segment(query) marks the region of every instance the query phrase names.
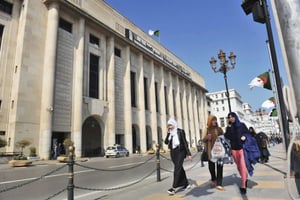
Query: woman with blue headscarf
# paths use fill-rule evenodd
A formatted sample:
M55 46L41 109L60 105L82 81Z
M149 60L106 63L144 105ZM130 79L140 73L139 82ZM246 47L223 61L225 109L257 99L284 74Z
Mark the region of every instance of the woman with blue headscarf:
M232 151L231 152L234 160L237 166L238 171L241 177L241 185L240 190L241 194L246 194L247 180L248 175L247 170L244 154L243 145L246 139L245 133L248 133L248 129L244 123L240 122L239 118L236 113L232 112L231 111L228 115L228 121L229 125L226 129L225 136L231 143L231 147Z

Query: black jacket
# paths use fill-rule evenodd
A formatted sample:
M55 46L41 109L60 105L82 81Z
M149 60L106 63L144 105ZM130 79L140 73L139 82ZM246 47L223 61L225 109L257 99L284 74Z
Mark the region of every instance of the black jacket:
M185 151L187 156L191 156L190 150L189 150L187 141L185 135L185 131L183 129L179 129L178 127L177 132L178 136L180 145L179 144L180 151ZM170 133L168 133L166 137L164 143L169 146L167 147L170 149L172 149L171 144L170 140L169 142L169 137Z

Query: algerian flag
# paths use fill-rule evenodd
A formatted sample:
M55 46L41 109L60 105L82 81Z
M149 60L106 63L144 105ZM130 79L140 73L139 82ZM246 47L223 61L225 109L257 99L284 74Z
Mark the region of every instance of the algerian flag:
M264 108L269 109L270 108L274 108L275 106L275 99L276 98L272 97L262 103L261 107Z
M155 36L159 37L160 31L158 30L152 31L154 30L149 30L148 33L150 36L156 35Z
M251 84L248 84L250 89L251 89L256 86L257 87L261 87L267 89L272 90L269 74L268 70L267 72L265 72L254 78L250 83Z

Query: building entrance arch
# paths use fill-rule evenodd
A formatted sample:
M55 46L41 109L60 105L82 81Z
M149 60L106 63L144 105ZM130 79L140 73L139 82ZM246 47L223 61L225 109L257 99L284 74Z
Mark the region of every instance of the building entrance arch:
M102 156L104 151L103 146L103 136L101 127L98 120L94 117L92 116L86 119L83 124L82 129L82 156L85 157L91 157Z

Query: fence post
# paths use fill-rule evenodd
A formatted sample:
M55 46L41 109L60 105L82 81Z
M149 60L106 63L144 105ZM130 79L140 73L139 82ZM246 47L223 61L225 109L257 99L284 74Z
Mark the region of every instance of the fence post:
M160 146L158 143L156 146L156 155L157 169L157 182L161 181L160 170Z
M68 200L73 200L74 198L74 179L73 181L74 175L74 153L75 147L71 146L69 148L69 156L68 167L69 165L68 172L68 184L67 188L68 192Z

